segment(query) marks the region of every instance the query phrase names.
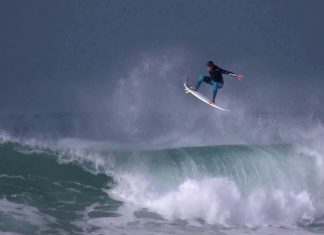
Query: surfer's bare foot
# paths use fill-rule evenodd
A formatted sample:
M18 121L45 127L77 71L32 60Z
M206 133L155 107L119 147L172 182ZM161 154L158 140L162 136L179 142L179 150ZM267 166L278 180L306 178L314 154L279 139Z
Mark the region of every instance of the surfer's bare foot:
M196 87L192 86L188 88L191 90L196 91L197 91Z
M210 104L215 104L215 100L210 99L208 102Z

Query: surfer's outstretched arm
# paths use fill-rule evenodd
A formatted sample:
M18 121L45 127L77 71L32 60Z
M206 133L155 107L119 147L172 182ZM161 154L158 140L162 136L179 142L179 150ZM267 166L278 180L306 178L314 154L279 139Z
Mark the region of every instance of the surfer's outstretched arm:
M234 73L220 68L222 74L224 74L234 77L239 80L241 80L245 77L242 75L236 74Z
M235 77L238 76L234 73L220 68L221 73L224 74Z

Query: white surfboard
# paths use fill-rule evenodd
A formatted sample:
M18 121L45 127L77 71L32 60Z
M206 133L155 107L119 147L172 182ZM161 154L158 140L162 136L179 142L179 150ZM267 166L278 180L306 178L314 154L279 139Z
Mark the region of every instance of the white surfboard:
M196 91L192 90L187 87L186 83L184 83L185 91L186 93L190 93L202 101L215 108L225 111L231 111L229 110L228 110L216 105L215 103L211 103L211 104L208 102L209 100L207 97Z

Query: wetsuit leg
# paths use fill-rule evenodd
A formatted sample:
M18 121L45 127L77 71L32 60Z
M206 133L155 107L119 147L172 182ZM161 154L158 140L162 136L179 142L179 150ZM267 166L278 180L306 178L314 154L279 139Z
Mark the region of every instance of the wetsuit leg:
M218 89L219 89L223 87L223 83L219 83L212 81L212 85L213 89L212 90L212 96L214 101L215 99L215 98L217 94Z
M196 83L196 87L195 85L196 90L198 90L200 86L203 81L209 84L211 84L210 82L211 78L207 76L203 76L201 75L197 78Z

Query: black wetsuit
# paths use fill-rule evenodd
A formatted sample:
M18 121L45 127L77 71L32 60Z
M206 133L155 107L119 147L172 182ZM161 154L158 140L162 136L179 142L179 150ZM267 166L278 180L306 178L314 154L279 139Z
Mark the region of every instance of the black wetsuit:
M222 69L215 65L211 71L209 71L210 77L212 80L212 81L223 84L224 82L222 74L227 74L227 75L231 74L233 75L235 74L231 72L226 70Z

